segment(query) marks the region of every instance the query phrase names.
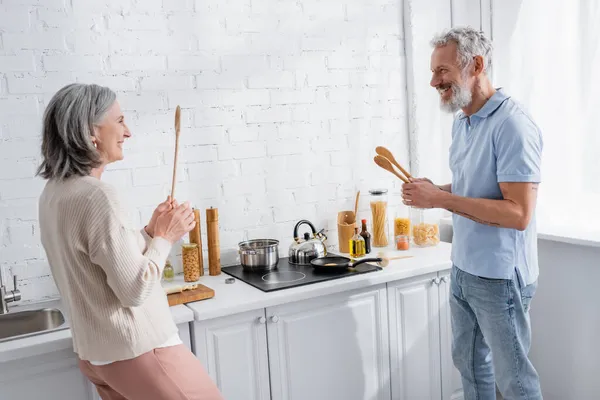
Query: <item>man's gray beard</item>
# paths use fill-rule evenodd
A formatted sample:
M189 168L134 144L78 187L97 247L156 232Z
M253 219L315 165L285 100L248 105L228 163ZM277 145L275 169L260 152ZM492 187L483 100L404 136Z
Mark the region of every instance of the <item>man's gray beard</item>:
M468 106L472 100L472 94L470 90L466 87L453 83L451 86L450 90L452 90L452 97L448 102L444 102L443 99L440 99L440 106L443 111L450 113L454 113L463 108Z

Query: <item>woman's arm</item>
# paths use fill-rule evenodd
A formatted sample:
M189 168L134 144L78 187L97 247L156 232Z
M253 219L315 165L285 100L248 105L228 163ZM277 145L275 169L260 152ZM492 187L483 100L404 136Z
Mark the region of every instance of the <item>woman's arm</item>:
M160 281L165 263L172 246L169 241L161 237L152 238L149 242L145 251L140 250L138 239L140 233L128 227L119 212L118 201L113 193L107 192L99 189L93 196L86 221L88 225L87 231L89 247L89 255L92 262L100 266L106 274L108 284L124 307L131 307L140 306L150 294L155 284Z

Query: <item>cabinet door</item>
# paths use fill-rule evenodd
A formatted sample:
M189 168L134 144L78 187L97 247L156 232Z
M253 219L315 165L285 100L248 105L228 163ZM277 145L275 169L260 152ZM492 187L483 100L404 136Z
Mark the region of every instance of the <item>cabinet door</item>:
M8 362L0 364L0 400L37 400L41 399L48 400L81 399L85 400L98 398L94 388L78 368L78 359L72 350L63 350L42 355Z
M441 376L439 308L438 279L436 273L422 276L388 284L388 294L390 325L391 366L392 398L396 400L441 400Z
M267 309L267 325L272 395L272 400L291 400L299 399L322 400L342 399L347 400L390 400L389 373L389 351L386 290L384 284L368 289L320 297Z
M440 273L440 283L439 287L440 303L440 333L441 337L442 389L442 396L443 400L462 400L463 396L462 383L460 374L453 364L451 352L452 340L451 317L449 301L450 291L450 271Z
M192 344L190 329L190 323L183 323L178 325L177 326L179 335L183 343L190 351L194 351Z
M248 312L206 321L194 322L193 327L193 341L196 355L202 363L227 400L270 400L270 394L267 346L266 322L264 309L254 311Z

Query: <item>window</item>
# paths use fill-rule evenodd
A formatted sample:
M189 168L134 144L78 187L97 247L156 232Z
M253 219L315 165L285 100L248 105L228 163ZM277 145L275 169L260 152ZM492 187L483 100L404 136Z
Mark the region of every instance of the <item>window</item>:
M551 223L595 229L593 221L600 222L600 71L600 25L596 23L600 18L600 2L593 0L554 0L551 7L546 0L531 0L507 3L496 0L493 8L492 26L495 49L494 58L494 85L502 87L528 110L543 132L544 142L542 176L538 204L538 219L541 225L550 224L550 218L557 219Z

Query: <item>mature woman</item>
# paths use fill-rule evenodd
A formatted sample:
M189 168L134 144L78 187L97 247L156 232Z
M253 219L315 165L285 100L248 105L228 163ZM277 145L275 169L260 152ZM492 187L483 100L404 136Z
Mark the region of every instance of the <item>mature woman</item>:
M51 100L45 112L43 124L42 163L37 174L48 180L40 200L39 211L41 238L55 280L70 317L74 349L80 359L80 369L96 386L102 399L157 400L194 399L215 400L223 398L197 359L181 342L160 283L163 267L173 244L194 227L193 213L188 203L180 205L169 199L158 206L147 226L139 232L129 225L115 189L100 179L107 164L123 159L123 142L131 136L113 91L96 85L72 84L61 89Z

